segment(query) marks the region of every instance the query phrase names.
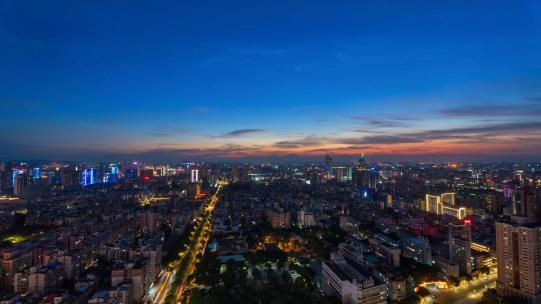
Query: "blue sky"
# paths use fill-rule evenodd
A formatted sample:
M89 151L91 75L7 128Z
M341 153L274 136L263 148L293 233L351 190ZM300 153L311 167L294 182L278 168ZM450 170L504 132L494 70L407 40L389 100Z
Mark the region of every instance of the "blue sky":
M0 159L47 158L61 159L96 158L133 158L155 160L171 160L189 158L317 157L321 154L352 155L362 150L382 158L501 159L515 158L539 160L541 147L541 58L541 4L536 1L380 1L187 1L91 1L2 1L0 7L0 114L4 118L0 128Z

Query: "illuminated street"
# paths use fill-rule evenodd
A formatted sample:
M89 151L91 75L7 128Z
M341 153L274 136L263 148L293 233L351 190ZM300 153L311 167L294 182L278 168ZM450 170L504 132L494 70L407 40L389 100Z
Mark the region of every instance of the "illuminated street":
M206 248L212 226L212 213L218 200L220 192L224 184L221 180L218 182L216 192L206 202L202 212L198 218L194 229L191 233L190 246L187 247L186 250L179 253L180 259L171 263L170 267L176 270L170 271L164 270L145 296L146 303L156 303L160 304L165 303L168 295L171 291L171 287L176 278L180 266L184 266L181 272L180 284L177 288L175 296L178 302L182 302L184 292L190 288L190 282L187 282L187 278L193 272L198 261L198 255L203 254Z
M481 299L484 293L487 289L495 287L496 274L490 274L487 278L483 278L475 280L468 284L453 288L446 291L441 291L435 288L427 288L434 297L429 303L448 304L469 304L478 303Z
M218 201L220 192L224 184L224 181L219 181L215 192L206 202L202 212L198 218L194 229L191 233L190 240L190 244L185 251L179 253L180 259L174 263L175 273L171 274L165 273L166 278L163 280L160 279L161 285L158 290L154 299L153 303L164 303L166 300L166 295L172 293L177 302L183 302L185 291L189 290L191 282L188 282L188 278L194 271L199 258L203 255L208 242L212 226L212 213ZM179 286L174 286L176 281ZM173 285L176 290L171 290Z
M541 303L541 23L541 1L239 1L27 1L1 0L0 122L0 304L414 304L502 304Z

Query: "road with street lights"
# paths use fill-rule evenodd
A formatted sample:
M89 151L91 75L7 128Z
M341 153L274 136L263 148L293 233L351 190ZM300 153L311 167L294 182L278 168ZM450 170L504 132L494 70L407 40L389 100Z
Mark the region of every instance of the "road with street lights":
M169 294L169 299L175 299L173 302L181 303L187 300L185 294L190 288L193 282L189 280L190 275L195 272L198 261L205 251L212 229L212 214L219 199L220 192L227 183L221 179L217 184L214 194L206 200L201 213L196 220L194 227L190 235L188 244L179 254L179 259L170 264L171 271L164 270L156 281L147 293L144 300L147 302L162 304L166 303Z

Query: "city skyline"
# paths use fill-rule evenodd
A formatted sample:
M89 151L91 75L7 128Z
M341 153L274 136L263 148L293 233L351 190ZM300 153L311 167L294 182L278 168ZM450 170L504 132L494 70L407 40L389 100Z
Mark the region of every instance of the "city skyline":
M354 159L362 151L373 160L460 160L468 161L538 160L541 153L541 37L541 5L535 1L459 2L440 4L420 1L414 6L403 3L344 2L340 3L217 3L210 4L163 2L155 5L86 3L52 3L8 1L0 4L0 66L0 114L3 120L0 135L0 159L115 160L171 161L189 159L204 160L322 160L325 153L342 160Z

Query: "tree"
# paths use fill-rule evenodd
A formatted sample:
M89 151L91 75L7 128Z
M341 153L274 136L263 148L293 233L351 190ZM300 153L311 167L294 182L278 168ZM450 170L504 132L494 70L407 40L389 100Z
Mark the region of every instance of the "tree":
M416 291L417 295L418 295L422 298L426 297L430 295L430 292L424 287L418 287L417 292Z

